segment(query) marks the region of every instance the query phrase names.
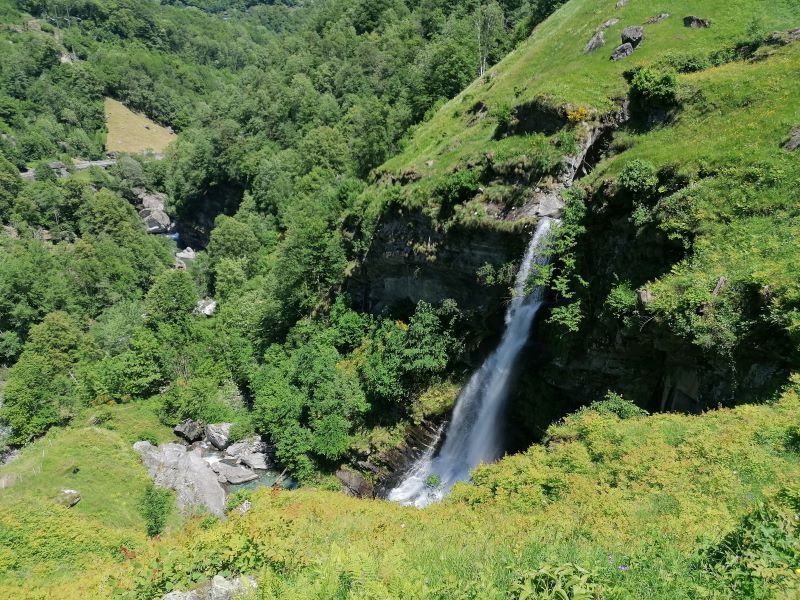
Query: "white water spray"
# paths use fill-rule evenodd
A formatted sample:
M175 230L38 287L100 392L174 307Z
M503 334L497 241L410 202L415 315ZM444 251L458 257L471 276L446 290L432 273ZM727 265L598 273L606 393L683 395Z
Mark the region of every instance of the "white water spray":
M492 462L500 457L503 449L499 434L505 402L508 396L517 356L527 342L532 323L544 299L544 289L538 286L530 294L525 293L532 266L546 264L547 256L540 251L556 221L544 217L538 224L516 277L513 296L505 318L506 328L499 346L473 375L459 396L441 451L434 456L434 445L416 462L400 485L389 492L388 499L408 505L423 507L444 497L456 482L468 479L471 470L480 464Z

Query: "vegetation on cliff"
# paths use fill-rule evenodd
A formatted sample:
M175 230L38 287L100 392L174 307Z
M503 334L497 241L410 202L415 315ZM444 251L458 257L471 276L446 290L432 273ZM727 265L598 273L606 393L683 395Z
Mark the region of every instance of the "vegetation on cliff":
M23 449L0 472L0 596L157 598L217 574L255 574L266 598L623 598L794 598L800 591L798 452L800 322L798 185L800 181L800 39L797 0L704 2L701 16L711 27L686 27L683 18L701 9L686 0L671 1L665 14L643 1L411 2L378 0L301 2L0 0L0 221L0 345L3 443ZM446 413L485 333L476 314L498 306L458 307L445 293L464 278L440 282L435 303L413 284L452 268L453 245L500 235L518 238L544 210L558 210L565 204L551 267L537 274L549 286L551 304L536 331L549 347L526 365L512 412L521 446L538 435L543 442L478 470L443 503L424 511L343 496L333 475L341 466L365 469L402 439L406 426ZM135 440L168 441L171 426L185 418L232 422L234 439L258 432L272 439L280 462L307 487L295 492L260 490L246 515L232 511L225 521L168 514L130 447ZM101 157L105 141L103 99L110 96L180 133L163 160L123 155L111 169L64 173L47 163ZM173 269L173 242L147 234L132 206L141 190L166 192L185 239L204 247L186 271ZM351 292L376 259L410 264L402 300L373 315ZM474 288L506 293L516 259L505 247L474 269ZM643 24L645 37L629 57L608 60L624 27ZM578 181L551 205L569 161L584 150ZM217 315L195 314L196 302L207 295L218 300ZM80 489L81 501L70 508L58 505L61 490ZM623 359L636 351L643 369L630 379ZM583 50L599 29L608 43L591 53ZM577 364L574 381L552 383ZM578 400L557 386L577 386Z

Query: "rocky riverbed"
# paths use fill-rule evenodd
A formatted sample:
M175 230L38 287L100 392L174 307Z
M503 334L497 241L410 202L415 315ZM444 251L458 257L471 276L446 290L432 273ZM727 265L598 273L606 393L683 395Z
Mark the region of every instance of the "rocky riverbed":
M239 489L278 485L293 487L293 483L277 471L272 448L257 435L235 442L230 439L230 423L209 424L204 426L194 421L188 420L176 426L174 431L181 440L156 446L148 441L135 442L134 447L157 486L174 490L179 510L189 513L200 508L220 517L224 516L227 494Z

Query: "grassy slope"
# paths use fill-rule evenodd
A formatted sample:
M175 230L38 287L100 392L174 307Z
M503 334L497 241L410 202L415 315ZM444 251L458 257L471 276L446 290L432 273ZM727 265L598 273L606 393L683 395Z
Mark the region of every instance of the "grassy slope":
M108 133L106 144L106 149L111 152L127 152L132 153L147 152L164 153L168 145L176 138L175 134L141 114L133 112L120 102L110 98L105 98L105 105L106 122Z
M41 439L26 447L14 461L0 468L0 481L4 482L0 497L0 577L0 597L14 597L12 591L23 583L23 577L44 587L73 578L79 573L91 568L96 561L121 560L120 546L137 549L146 543L144 522L138 511L138 501L150 479L131 447L132 442L143 438L165 442L173 439L171 431L158 422L147 403L90 411L77 418L73 427L54 429ZM79 490L82 500L72 509L64 509L53 501L66 488ZM88 425L89 420L101 413L105 415L104 427ZM181 522L174 514L169 524L176 527Z
M800 476L800 455L785 448L786 433L797 420L800 403L796 391L789 391L775 406L746 406L698 417L663 415L625 420L588 412L551 429L552 443L477 471L475 486L461 485L446 503L422 511L381 501L357 500L335 493L306 490L276 493L265 490L256 495L251 513L207 529L196 524L158 545L123 571L108 570L106 583L128 588L138 583L140 598L155 596L167 581L186 588L194 576L241 570L259 573L268 598L505 598L517 576L546 562L558 564L575 562L595 571L609 598L698 598L702 589L721 591L693 563L693 550L731 528L759 497L796 482Z
M538 28L531 37L490 71L490 78L477 80L418 129L402 153L384 165L384 170L396 172L412 169L423 175L439 174L468 159L491 150L497 142L492 140L496 124L493 118L485 118L470 127L468 110L478 102L486 104L490 111L504 105L512 107L543 96L554 106L567 105L582 106L602 114L613 108L615 98L623 97L628 91L622 73L638 65L651 63L668 51L705 52L725 47L740 38L755 17L766 31L798 27L797 5L791 0L779 0L766 4L743 0L710 0L699 4L688 0L666 0L656 3L633 0L626 7L615 9L616 0L570 1ZM671 17L657 24L645 26L646 38L631 58L617 62L609 61L610 53L619 42L622 29L630 25L638 25L659 12L671 13ZM588 56L581 52L599 24L616 17L620 22L606 30L607 46ZM682 17L696 13L713 20L713 27L706 30L687 29L683 26Z

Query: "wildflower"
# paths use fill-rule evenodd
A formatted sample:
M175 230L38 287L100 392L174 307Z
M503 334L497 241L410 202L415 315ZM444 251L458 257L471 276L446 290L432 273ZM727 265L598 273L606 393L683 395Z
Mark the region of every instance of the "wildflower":
M618 570L622 571L626 571L629 570L629 566L625 565L619 565L618 568Z

